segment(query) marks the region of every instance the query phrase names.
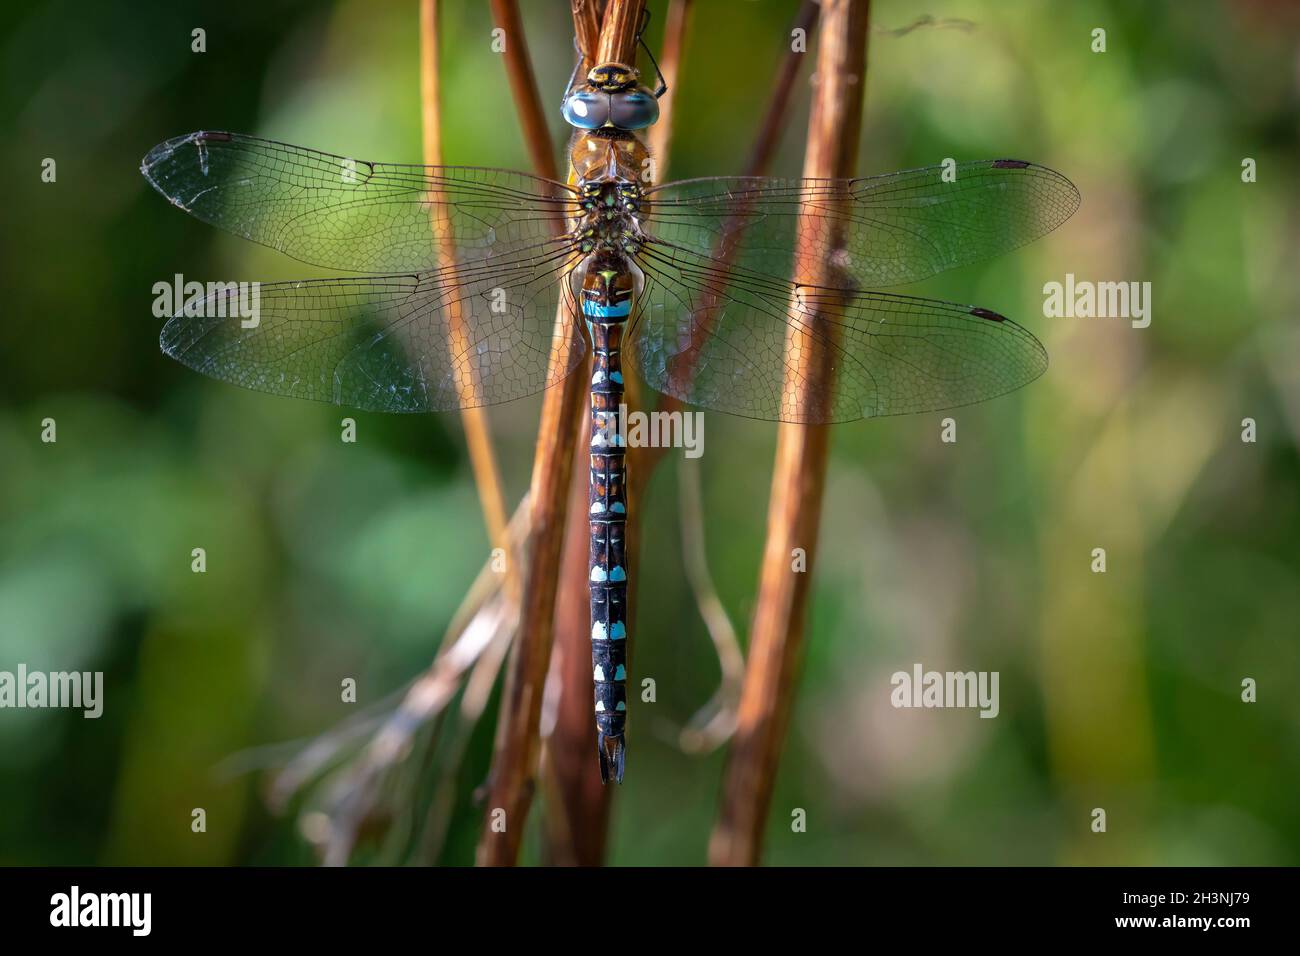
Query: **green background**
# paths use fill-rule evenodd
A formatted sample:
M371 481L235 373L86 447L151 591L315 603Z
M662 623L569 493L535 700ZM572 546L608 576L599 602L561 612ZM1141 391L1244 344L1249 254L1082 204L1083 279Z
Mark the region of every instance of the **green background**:
M1037 333L1053 357L1046 376L1015 395L956 412L958 443L940 443L940 413L837 426L834 434L804 670L769 821L768 861L805 864L1294 864L1300 861L1300 507L1300 331L1297 327L1297 11L1282 2L874 3L860 172L1011 155L1057 168L1079 185L1083 206L1058 232L1012 254L904 290L998 309ZM138 161L155 142L196 129L231 129L368 159L416 163L420 156L416 3L32 3L10 13L0 37L4 228L0 238L0 668L105 671L105 713L0 710L0 863L314 863L304 837L325 790L310 789L277 814L267 801L275 765L365 706L379 704L423 669L488 550L457 416L358 415L358 443L339 442L340 410L247 392L202 378L159 354L152 284L172 277L277 280L316 273L184 216L146 186ZM725 756L682 754L674 735L714 690L719 668L682 569L677 468L696 468L703 483L708 558L721 598L742 636L754 603L776 426L707 413L704 458L661 465L646 496L634 678L656 679L657 703L632 703L628 779L615 796L611 863L703 864ZM675 98L677 121L667 179L738 172L787 41L794 2L698 2ZM530 168L485 2L444 3L444 155L453 164ZM480 817L472 796L487 772L495 697L455 770L417 758L392 791L399 818L424 819L440 774L453 798L439 863L470 863ZM928 669L1000 671L1001 715L891 709L889 676L918 662ZM1075 277L1153 283L1153 323L1042 317L1042 285ZM525 2L528 39L557 144L563 140L557 102L573 60L567 2ZM511 503L528 486L539 399L494 408L491 420ZM812 58L802 69L774 173L800 170ZM423 860L428 855L392 839L362 845L356 861ZM357 678L360 703L340 703L339 680ZM190 573L190 550L207 548L208 573ZM652 1L651 43L658 47L664 4ZM191 808L207 809L207 833L190 832ZM940 25L894 34L924 11ZM207 53L190 52L192 28L207 29ZM1106 808L1108 832L1091 833L1092 808ZM39 440L44 418L57 420L57 444ZM1258 681L1258 703L1240 701L1245 677ZM40 181L43 158L57 160L57 183ZM1241 182L1243 158L1258 162L1258 182ZM1241 442L1242 419L1257 421L1258 442ZM807 810L807 833L790 831L793 809ZM1089 570L1097 547L1107 549L1106 574ZM1093 29L1106 29L1106 53L1091 52ZM524 857L537 860L536 813Z

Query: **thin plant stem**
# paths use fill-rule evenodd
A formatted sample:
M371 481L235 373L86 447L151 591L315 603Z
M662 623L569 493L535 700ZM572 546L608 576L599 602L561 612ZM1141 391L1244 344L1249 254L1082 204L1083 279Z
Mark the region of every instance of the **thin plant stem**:
M756 176L764 174L780 141L780 134L785 127L789 102L799 68L806 57L805 53L797 52L787 38L786 51L773 84L773 89L760 131L751 150L743 175ZM806 40L810 41L817 23L819 6L818 0L803 0L797 12L791 28L791 35L795 29L803 30Z
M674 127L675 88L680 71L680 63L684 50L693 0L671 0L666 14L663 44L659 62L660 69L669 87L669 93L659 100L660 111L659 120L651 127L647 138L650 155L654 161L657 181L663 181Z
M546 789L561 804L548 814L546 857L548 862L598 866L603 860L612 789L601 785L590 764L595 742L589 689L588 606L585 583L588 566L587 524L575 516L566 539L562 577L564 585L557 603L557 648L553 665L560 689L555 729L548 739L549 767L558 780ZM775 150L803 55L786 46L761 127L742 172L747 175L764 174ZM628 449L628 554L639 554L641 503L651 474L663 456L660 448L638 446ZM668 100L679 93L681 51L685 49L689 17L669 12L660 64L670 89ZM739 696L727 678L712 703L724 704L723 709L708 720L701 741L720 742L721 728L734 725L734 698ZM817 3L805 0L793 24L811 33L816 23ZM656 174L665 178L671 161L671 129L656 154ZM574 477L574 501L586 502L586 474ZM743 659L733 660L722 650L723 670L743 674ZM637 574L633 571L629 585L629 620L634 620ZM636 378L628 377L628 407L637 407ZM672 110L663 111L654 129L673 122ZM681 407L673 398L663 398L664 409Z
M462 715L475 718L486 703L485 683L493 681L501 662L501 655L517 628L517 604L503 592L502 576L486 561L448 628L440 652L431 666L399 693L400 701L394 708L388 702L317 739L287 764L274 783L272 806L281 806L329 767L354 741L365 739L358 754L338 768L322 819L329 822L318 841L327 861L340 864L348 858L364 824L375 814L382 783L409 755L420 730L443 715L466 672L471 675L463 697ZM511 546L524 536L526 502L516 513L506 531ZM477 708L472 714L464 707L472 700Z
M721 672L719 685L713 696L688 722L679 735L679 745L685 752L702 753L716 749L734 733L736 715L745 668L744 658L733 624L716 590L708 564L704 527L703 495L699 467L682 460L677 469L680 503L683 565L699 610L717 655Z
M504 32L505 42L504 57L508 79L534 170L540 176L554 180L560 178L548 125L528 50L517 0L491 0L490 5L495 25Z
M594 65L592 60L598 43L604 14L604 0L571 0L572 17L574 22L576 43L583 57L583 68L589 68Z
M549 864L593 866L602 863L613 788L602 784L596 769L596 743L591 694L590 607L587 588L590 537L585 512L588 494L587 448L579 443L574 474L571 479L570 518L566 532L561 572L561 590L556 603L556 645L550 686L557 689L555 725L547 739L547 811L543 857ZM585 433L590 414L588 409L580 417L580 430Z
M554 635L554 611L575 447L587 383L582 375L571 374L544 394L530 494L532 506L531 529L518 639L512 652L498 725L477 860L480 865L512 865L516 864L535 785L539 751L539 724ZM634 52L636 29L645 0L609 0L597 48L597 60L625 59ZM527 52L523 32L506 36L506 53L526 62ZM540 114L540 98L516 96L516 106L522 112ZM566 295L560 295L556 322L575 323ZM523 119L526 130L546 130L544 119L537 115ZM558 350L552 354L552 364L564 360Z
M491 440L488 413L476 402L461 412L472 467L492 547L503 551L507 557L505 571L505 595L512 606L517 606L521 584L516 569L517 550L513 547L507 526L503 487ZM421 38L421 94L424 162L428 165L443 165L441 114L442 101L439 62L441 10L438 0L420 0ZM454 238L445 203L434 201L430 206L441 218L447 239L440 257L443 270L455 265ZM501 663L499 655L488 655L478 660L473 671L476 675L489 669L494 679ZM449 773L439 784L433 807L447 806L454 774ZM453 750L457 765L468 738L468 730L453 726ZM440 654L434 666L416 685L408 699L415 697L437 674L444 654ZM453 327L463 322L457 300L452 298ZM504 647L509 645L509 635L502 635L498 642ZM456 338L463 340L468 337L462 334ZM437 829L436 820L430 825Z
M504 548L506 544L506 509L499 469L493 448L488 417L485 409L475 401L460 411L470 460L490 541L495 548ZM420 69L424 163L438 167L444 164L441 139L441 96L439 72L439 0L420 0ZM429 202L435 233L444 238L439 244L439 268L450 273L454 270L456 255L447 204L434 195ZM461 301L452 296L448 306L453 354L463 354L470 339ZM460 385L467 398L472 398L479 383L467 375Z
M713 587L707 566L707 554L703 531L702 493L698 474L683 462L678 469L684 562L701 615L718 656L721 678L717 691L678 734L679 747L688 752L706 752L722 745L734 731L745 661L730 620ZM805 56L789 43L780 64L763 119L742 174L748 176L764 175L778 146L798 70ZM817 23L818 4L813 0L803 0L790 31L801 28L809 39ZM646 472L661 458L662 449L647 449ZM721 240L713 252L714 260L725 263L730 260ZM671 413L682 406L678 399L665 397L662 410ZM739 216L724 228L724 236L743 229Z
M588 489L587 448L580 441L577 451L578 466L572 478L571 500L572 516L565 536L562 575L563 586L555 610L556 645L551 687L555 689L555 725L546 743L551 811L547 816L543 852L548 863L559 865L598 866L603 860L614 788L604 786L594 768L595 726L591 712L590 604L586 587L589 568L590 530L585 513ZM628 488L627 554L636 556L638 506ZM584 67L598 60L582 38L582 29L576 31ZM628 587L627 620L634 620L633 610L636 605L636 575ZM588 434L589 410L583 408L580 433ZM659 155L655 169L662 169L666 157ZM663 74L673 83L676 76L667 71ZM633 405L632 391L626 400Z
M646 0L607 0L593 63L617 62L631 64L635 58L637 32L642 20Z
M760 176L766 173L780 141L780 133L785 128L789 103L799 68L806 54L797 52L787 43L760 127L740 176ZM628 449L629 473L629 497L634 498L667 450L661 447ZM819 5L817 0L803 0L791 28L803 28L810 40L817 23ZM740 243L719 241L714 247L712 257L718 263L726 264L731 256L723 250L725 246L737 248ZM666 413L683 410L683 402L671 396L664 396L659 407ZM734 220L725 224L721 234L726 237L744 228L744 216L737 216ZM707 312L701 316L700 325L708 325L713 317ZM633 380L629 378L629 402Z
M813 561L816 551L827 460L828 434L826 426L780 425L768 515L768 528L737 724L724 777L720 813L710 840L709 859L713 865L755 865L761 857L762 840L782 745L785 738L805 631ZM845 178L853 175L861 125L869 14L869 0L824 0L817 77L803 175L807 178ZM825 341L819 348L802 350L784 387L810 404L829 391L834 355ZM816 237L811 224L799 224L796 261L821 261L812 251ZM826 273L794 276L797 281L825 286L834 284ZM834 268L826 261L818 269Z

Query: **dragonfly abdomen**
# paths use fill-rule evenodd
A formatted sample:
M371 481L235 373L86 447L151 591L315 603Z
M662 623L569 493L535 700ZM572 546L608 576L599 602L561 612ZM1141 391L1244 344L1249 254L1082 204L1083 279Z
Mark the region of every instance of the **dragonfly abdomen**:
M624 769L626 711L627 643L626 609L627 571L625 535L627 517L625 447L621 416L624 386L620 353L624 329L632 309L633 277L627 261L615 255L593 255L584 275L582 308L592 342L589 514L590 530L589 577L595 720L602 780L607 782L611 776L621 782Z

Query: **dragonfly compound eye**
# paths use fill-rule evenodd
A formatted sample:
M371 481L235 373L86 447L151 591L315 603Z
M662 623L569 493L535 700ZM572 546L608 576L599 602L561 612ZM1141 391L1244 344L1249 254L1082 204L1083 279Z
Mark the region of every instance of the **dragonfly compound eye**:
M629 131L644 129L654 124L659 119L659 105L652 93L644 88L640 88L631 91L614 93L610 97L610 123L616 128Z
M566 122L576 128L586 130L595 130L605 125L609 118L609 97L606 93L589 90L575 90L566 98L562 110L562 114Z

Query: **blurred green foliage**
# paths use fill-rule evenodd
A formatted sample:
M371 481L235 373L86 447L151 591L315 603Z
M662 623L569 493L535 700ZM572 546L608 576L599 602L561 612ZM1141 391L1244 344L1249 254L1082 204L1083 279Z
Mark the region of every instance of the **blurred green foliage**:
M940 414L839 426L835 434L802 685L772 807L768 859L777 863L1032 863L1295 864L1300 862L1300 547L1300 335L1296 8L1279 2L878 2L874 4L861 165L863 173L992 156L1023 157L1064 171L1082 190L1083 208L1062 230L1026 249L906 291L978 303L1019 318L1046 342L1054 367L1022 393L957 413L958 444L938 442ZM6 190L0 359L0 666L105 671L106 711L96 722L69 711L0 710L0 863L312 863L292 816L268 812L265 771L237 772L292 751L255 749L313 737L396 690L424 668L488 549L456 415L391 418L358 414L360 441L339 443L339 410L253 394L203 379L158 354L151 286L176 274L274 280L316 273L181 215L147 187L137 166L152 144L193 129L233 129L358 157L417 162L420 152L416 3L116 3L29 3L0 26ZM628 782L616 794L610 853L613 863L702 864L724 757L682 755L674 733L714 689L718 668L683 574L672 460L655 475L646 504L634 670L657 679L658 702L632 705ZM669 179L736 172L757 128L795 2L697 2L679 83ZM709 413L702 469L711 571L741 632L753 608L775 427ZM450 163L529 169L485 2L444 3L445 158ZM928 668L1001 672L1001 715L891 709L889 675L920 661ZM1082 279L1153 282L1154 322L1140 331L1117 319L1042 319L1041 286L1070 272ZM557 105L572 59L567 3L522 4L544 103ZM469 737L442 863L469 863L480 817L471 800L491 753L490 719ZM511 501L527 488L537 399L491 412ZM804 68L774 171L798 173L810 93ZM360 704L339 702L340 677L358 679ZM1092 807L1107 809L1108 833L1090 833ZM190 833L191 808L207 809L207 833ZM207 574L190 573L190 550L207 550ZM1258 703L1240 702L1244 677L1259 681ZM808 810L808 833L789 831L794 807ZM663 28L663 3L652 0L651 44ZM1107 574L1088 570L1095 547L1107 548ZM207 53L190 52L193 28L207 29ZM57 420L58 443L39 440L44 418ZM1258 422L1258 443L1239 440L1245 417ZM43 158L57 160L57 183L40 181ZM1258 182L1241 183L1244 157L1258 162ZM925 12L938 24L896 33ZM1091 52L1095 28L1106 30L1106 53Z

